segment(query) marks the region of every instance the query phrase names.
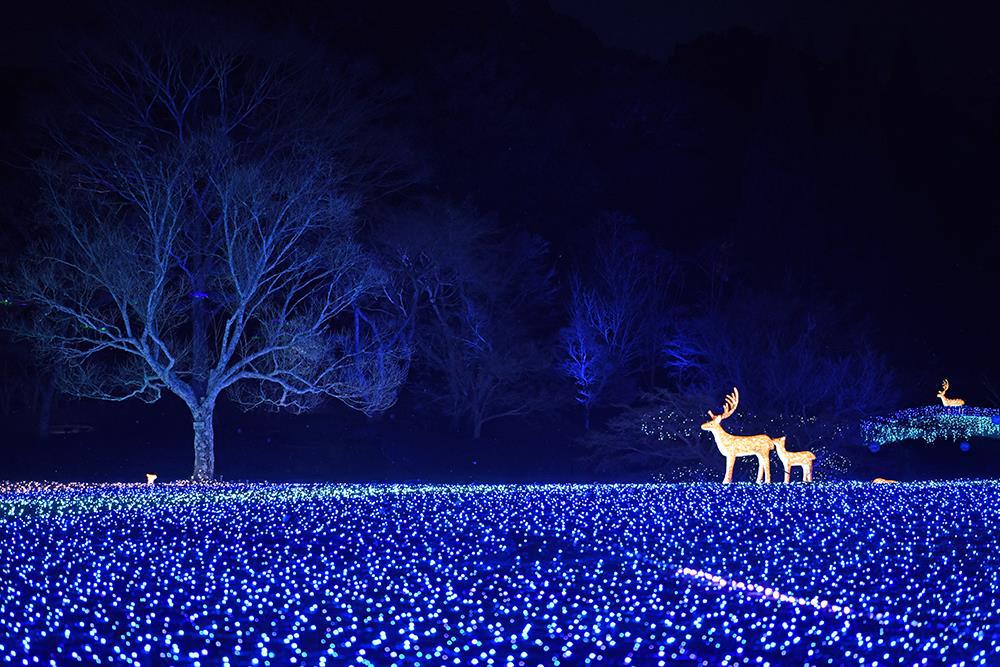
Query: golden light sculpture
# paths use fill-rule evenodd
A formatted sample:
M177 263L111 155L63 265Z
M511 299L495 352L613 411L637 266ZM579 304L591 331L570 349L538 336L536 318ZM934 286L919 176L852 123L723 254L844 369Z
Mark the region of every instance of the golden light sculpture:
M806 450L794 452L788 451L785 446L786 438L783 436L774 440L775 448L778 456L784 468L784 482L789 484L790 480L791 468L796 466L802 468L803 476L803 482L812 482L813 461L817 458L812 452Z
M888 479L879 477L878 477L874 479L872 483L877 483L875 484L884 483L898 483L897 480Z
M948 379L943 379L941 390L937 392L937 396L941 401L943 406L950 407L965 406L965 401L960 398L950 398L945 395L949 387L949 383Z
M721 421L732 415L735 411L739 402L738 388L734 387L733 392L727 396L722 414L716 415L709 410L710 421L701 425L702 430L711 431L719 451L726 459L727 468L723 482L725 484L731 483L735 461L736 457L755 456L758 460L758 473L756 481L771 482L769 453L774 447L774 439L767 435L741 436L729 434L722 428Z
M147 485L153 485L158 476L156 474L148 473L146 475L146 481Z

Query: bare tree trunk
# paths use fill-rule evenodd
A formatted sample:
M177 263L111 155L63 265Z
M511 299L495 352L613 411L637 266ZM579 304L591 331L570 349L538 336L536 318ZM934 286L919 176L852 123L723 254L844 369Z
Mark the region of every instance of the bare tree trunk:
M209 339L209 329L208 314L203 298L197 296L191 305L192 329L192 387L196 395L200 400L206 392L209 363L208 347L211 343Z
M207 271L207 259L198 256L192 277L191 311L192 325L192 388L199 406L192 410L194 431L194 447L195 453L193 479L200 481L208 481L214 479L214 431L212 419L215 404L205 400L207 386L210 338L205 275ZM205 247L206 239L205 226L200 223L194 233L201 247Z
M589 432L591 425L591 408L590 404L584 404L584 430Z
M473 417L473 440L480 440L483 421L477 417Z
M214 467L215 463L213 417L214 405L202 405L192 410L194 433L194 466L192 478L197 481L209 481L214 479Z
M191 312L192 322L192 387L198 400L202 401L206 393L210 361L209 350L212 345L209 308L207 300L208 281L207 277L210 271L209 260L200 255L195 261L192 276ZM201 248L208 246L208 235L205 228L206 223L198 224L194 234Z

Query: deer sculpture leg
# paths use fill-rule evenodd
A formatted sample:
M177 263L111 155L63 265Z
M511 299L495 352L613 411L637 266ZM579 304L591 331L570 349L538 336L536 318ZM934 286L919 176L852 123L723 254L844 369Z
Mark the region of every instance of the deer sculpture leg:
M790 483L790 478L791 466L784 466L784 482L786 483Z
M769 457L765 454L755 454L758 461L758 466L757 483L765 482L766 483L770 483L771 479L770 472L770 465Z
M723 483L727 484L731 483L732 479L735 460L735 456L726 456L726 471Z

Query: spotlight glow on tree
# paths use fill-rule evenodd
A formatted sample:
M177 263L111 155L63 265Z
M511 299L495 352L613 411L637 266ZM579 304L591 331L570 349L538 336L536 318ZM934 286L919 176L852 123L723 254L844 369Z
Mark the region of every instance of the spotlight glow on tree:
M302 411L330 396L369 414L391 407L408 367L408 347L399 337L400 316L384 288L384 274L357 240L355 218L374 182L389 169L361 154L367 145L347 84L327 81L315 96L279 65L256 62L246 54L152 46L88 70L89 86L99 99L85 104L87 132L58 137L56 154L43 166L44 204L50 227L22 268L16 291L33 308L21 332L62 362L67 371L62 389L72 395L116 401L137 398L152 403L165 391L176 394L190 409L194 431L194 479L207 480L215 475L213 412L223 391L247 409L260 405ZM322 110L296 102L304 97Z

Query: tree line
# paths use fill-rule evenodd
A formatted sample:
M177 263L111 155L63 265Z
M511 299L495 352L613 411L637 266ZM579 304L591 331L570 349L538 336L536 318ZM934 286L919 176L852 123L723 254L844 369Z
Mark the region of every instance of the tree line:
M410 390L476 439L494 421L554 410L577 410L584 448L599 466L652 468L699 460L707 450L689 424L718 402L719 391L737 383L759 419L785 419L804 440L847 427L856 416L894 401L893 379L882 357L866 344L863 330L832 307L787 294L763 294L739 287L739 268L726 263L724 249L698 258L672 256L658 247L627 214L606 211L580 221L581 247L561 266L546 239L474 206L437 197L405 143L385 131L386 93L349 64L331 68L328 60L257 53L249 44L163 39L80 60L83 91L74 120L52 129L50 145L35 165L41 194L27 252L6 275L4 291L14 305L4 324L36 351L37 363L62 393L79 398L154 401L171 392L188 406L194 431L194 479L215 477L213 415L220 399L246 407L305 411L331 399L373 416L391 409L401 391Z

